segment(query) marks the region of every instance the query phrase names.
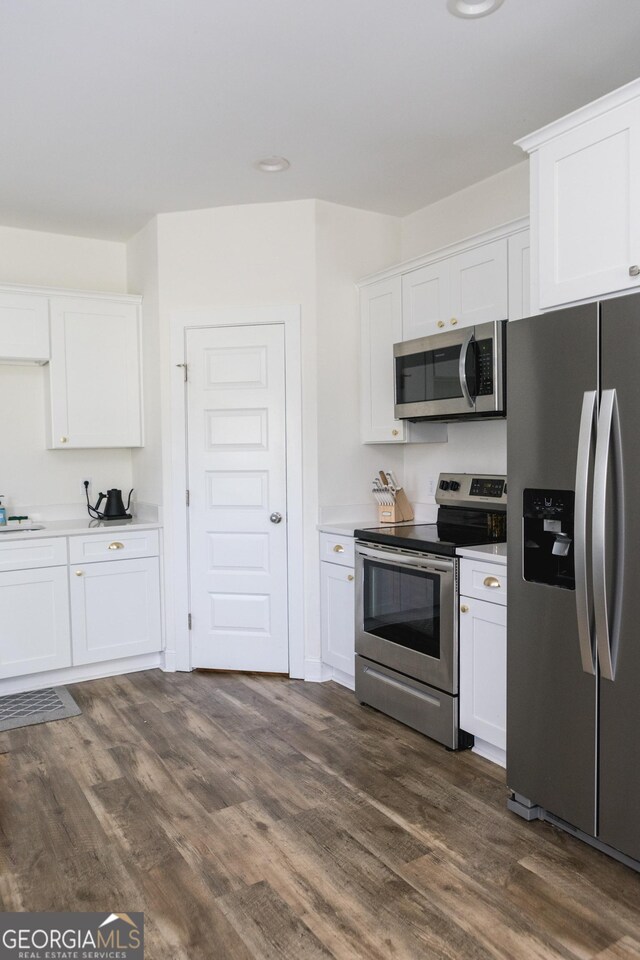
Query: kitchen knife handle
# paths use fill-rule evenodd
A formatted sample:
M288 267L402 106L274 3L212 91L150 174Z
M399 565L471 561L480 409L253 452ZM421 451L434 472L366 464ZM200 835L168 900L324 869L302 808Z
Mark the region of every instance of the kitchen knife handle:
M587 556L587 516L590 461L594 438L596 419L596 391L588 391L584 393L580 423L576 464L574 522L575 602L582 669L588 674L595 675L595 657L593 619L587 584L588 579Z
M620 423L615 388L602 391L596 448L594 474L593 519L592 547L593 553L594 605L598 656L602 677L614 682L620 631L620 615L622 600L624 552L624 494ZM614 503L615 507L614 536L615 562L613 568L613 594L611 619L609 613L606 559L607 537L606 515L607 487L610 467L615 487ZM612 448L614 455L613 466L610 460Z

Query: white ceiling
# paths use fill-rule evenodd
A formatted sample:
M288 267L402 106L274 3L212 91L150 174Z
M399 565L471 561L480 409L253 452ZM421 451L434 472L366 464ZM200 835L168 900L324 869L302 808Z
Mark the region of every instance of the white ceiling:
M639 75L640 0L507 0L494 15L474 21L452 18L444 0L156 0L0 0L0 224L125 240L157 212L233 204L314 197L402 216L521 160L513 140ZM288 173L267 175L253 169L253 161L278 153L292 161Z

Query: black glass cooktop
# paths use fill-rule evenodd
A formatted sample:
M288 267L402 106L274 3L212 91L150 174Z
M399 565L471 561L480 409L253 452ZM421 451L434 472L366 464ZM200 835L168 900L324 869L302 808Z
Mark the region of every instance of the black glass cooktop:
M494 542L504 542L504 537L495 538L489 535L486 529L480 529L453 524L432 523L434 524L425 524L389 525L382 527L355 530L355 539L407 549L435 553L447 556L454 556L458 547L467 547Z

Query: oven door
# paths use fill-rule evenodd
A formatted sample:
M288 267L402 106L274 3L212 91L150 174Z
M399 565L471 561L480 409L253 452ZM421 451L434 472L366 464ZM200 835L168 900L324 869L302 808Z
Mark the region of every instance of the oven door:
M457 605L455 601L455 560L407 552L358 542L356 546L356 653L450 694L456 694L458 690L457 627Z

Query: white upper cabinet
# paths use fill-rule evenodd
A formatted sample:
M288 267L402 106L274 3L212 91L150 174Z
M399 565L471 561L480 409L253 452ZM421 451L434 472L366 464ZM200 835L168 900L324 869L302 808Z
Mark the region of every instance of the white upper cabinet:
M449 319L449 325L469 326L508 318L508 272L507 268L508 242L506 238L475 247L452 258L450 262L451 289L451 315Z
M634 82L518 142L531 156L531 186L533 261L537 266L533 279L541 309L626 290L640 285L640 87L640 80Z
M402 340L409 340L427 336L440 331L448 326L451 312L450 269L449 260L442 260L402 275Z
M134 447L142 445L142 430L139 309L138 304L115 298L62 297L51 299L51 360L48 367L50 411L48 427L48 447L56 449L114 447Z
M402 339L407 340L432 335L452 327L462 327L490 321L508 319L508 301L507 239L501 239L491 243L482 244L456 255L431 263L403 275L402 280Z
M521 220L436 252L420 260L402 264L374 277L367 278L360 284L361 341L361 433L362 443L446 442L447 425L430 421L413 423L394 419L395 391L393 349L394 343L425 337L456 328L529 315L529 236L527 220Z
M49 302L47 297L20 293L0 292L0 361L10 361L47 362L50 354L49 339Z

